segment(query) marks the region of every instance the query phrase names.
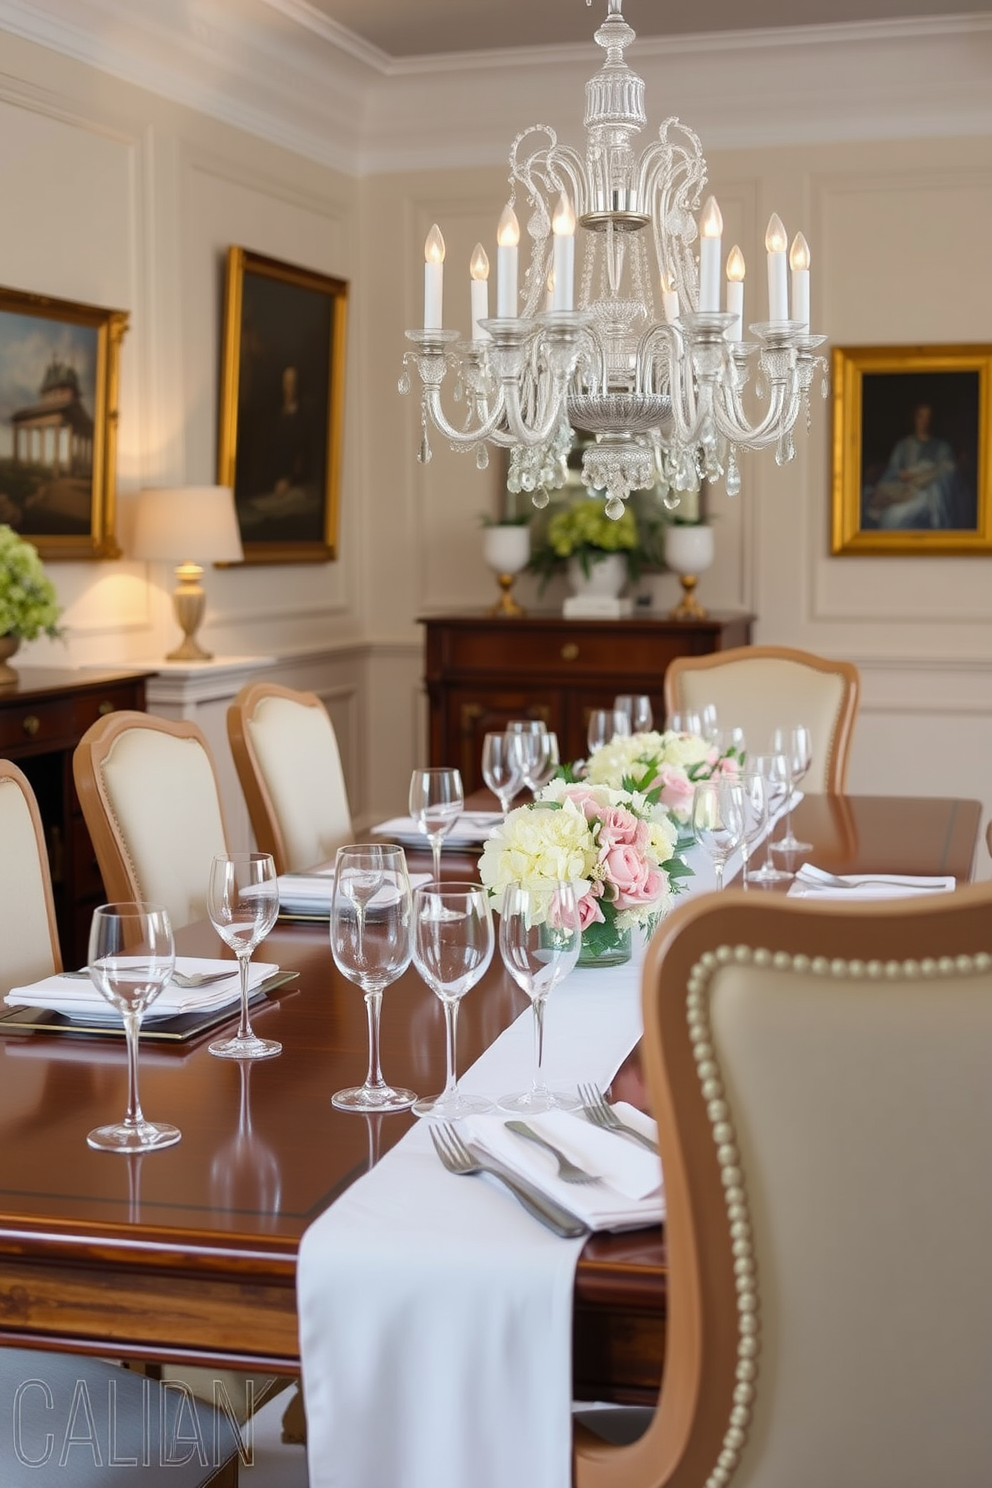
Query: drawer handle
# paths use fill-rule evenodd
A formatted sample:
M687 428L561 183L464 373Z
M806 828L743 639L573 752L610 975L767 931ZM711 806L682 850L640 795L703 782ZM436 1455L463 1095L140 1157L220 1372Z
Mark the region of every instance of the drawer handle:
M97 711L99 716L103 717L108 715L115 711L115 707L114 703L108 700L103 700L98 705Z
M38 733L40 726L40 719L35 715L27 715L23 720L22 726L24 731L28 736L33 738Z
M568 661L572 661L578 658L579 654L579 646L573 642L569 642L562 645L560 654L563 660Z

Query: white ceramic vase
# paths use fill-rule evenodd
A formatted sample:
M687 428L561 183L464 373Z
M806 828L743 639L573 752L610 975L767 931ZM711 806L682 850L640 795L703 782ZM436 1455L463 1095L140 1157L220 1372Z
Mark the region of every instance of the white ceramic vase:
M699 574L711 566L714 559L714 530L705 524L683 525L673 523L665 528L665 561L668 568L679 575L683 591L681 601L671 613L671 618L682 619L705 618L707 612L699 603L694 592Z
M570 590L575 595L615 598L619 597L627 578L627 560L621 553L607 553L599 561L589 563L589 573L585 573L580 559L576 557L569 558L567 566L567 578Z
M485 528L483 534L483 554L486 565L496 573L501 592L499 599L489 612L493 615L518 616L524 613L510 592L516 575L526 567L530 557L530 530L528 524L494 525Z

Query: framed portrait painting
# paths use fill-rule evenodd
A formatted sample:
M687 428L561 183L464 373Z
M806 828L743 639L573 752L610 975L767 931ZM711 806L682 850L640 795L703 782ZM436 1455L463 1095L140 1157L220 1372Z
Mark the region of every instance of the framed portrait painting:
M833 348L832 553L837 554L987 554L992 550L992 345Z
M329 561L337 556L341 447L343 430L347 283L231 246L227 255L218 472L219 483L233 488L246 563Z
M120 553L114 534L119 367L120 346L128 324L128 313L0 288L0 520L36 546L43 560L119 558Z

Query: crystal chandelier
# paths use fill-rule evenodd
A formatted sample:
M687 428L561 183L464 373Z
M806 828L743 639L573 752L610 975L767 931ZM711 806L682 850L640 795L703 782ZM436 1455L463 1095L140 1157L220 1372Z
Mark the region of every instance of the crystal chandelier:
M722 479L730 496L741 489L737 451L775 446L779 465L794 458L792 431L802 407L809 428L809 392L818 365L826 377L826 360L814 353L826 338L809 334L809 249L798 233L790 251L792 303L790 318L786 231L776 214L767 229L768 320L749 326L753 340L743 340L744 258L736 244L726 259L726 307L721 309L722 221L716 200L707 198L696 226L707 169L696 134L671 117L638 156L634 141L645 126L644 83L623 60L635 34L622 16L622 0L608 0L608 15L594 37L607 56L586 87L585 158L544 125L533 125L515 138L510 151L510 197L497 232L497 314L488 315L488 258L478 244L471 261L472 339L442 326L444 240L435 224L425 244L425 326L405 332L415 348L405 354L399 391L409 392L411 364L421 379L421 463L431 460L430 424L457 450L475 449L478 467L486 468L489 444L510 450L509 489L529 492L539 508L565 480L567 456L577 429L595 436L583 453L582 480L591 491L605 491L607 515L618 518L631 491L659 484L669 507L701 482ZM530 260L518 294L519 203L526 205ZM450 370L455 375L454 398L465 406L459 427L442 409L442 385ZM583 229L577 291L575 264L576 227Z

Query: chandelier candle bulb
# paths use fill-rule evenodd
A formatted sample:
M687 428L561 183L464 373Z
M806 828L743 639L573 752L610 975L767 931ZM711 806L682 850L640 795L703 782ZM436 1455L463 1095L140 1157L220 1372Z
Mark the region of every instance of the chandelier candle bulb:
M574 257L576 217L566 193L562 190L553 219L553 273L554 279L552 309L558 311L572 311L574 302Z
M740 246L735 244L728 255L726 271L727 282L726 305L727 312L735 317L725 335L730 342L738 342L742 340L743 324L745 262Z
M792 310L792 319L799 324L804 332L809 332L810 306L810 254L807 241L800 231L795 237L790 250L789 259L791 270Z
M663 312L666 324L674 324L679 320L680 308L678 293L674 288L670 276L663 271L660 278Z
M444 241L438 226L434 223L427 237L425 244L424 313L424 330L440 330L442 326L443 276L443 264L445 253Z
M470 262L470 279L472 334L472 340L476 342L486 339L488 334L481 324L489 315L488 294L489 259L481 243L476 243Z
M518 314L518 248L520 232L518 220L511 205L507 204L501 216L497 233L497 317L502 318L516 318Z
M701 220L699 306L700 313L720 312L721 239L723 224L722 215L714 197L710 196L705 203Z
M773 323L789 321L786 253L788 240L784 225L777 214L773 213L768 225L765 241L767 252L769 307L769 321Z

